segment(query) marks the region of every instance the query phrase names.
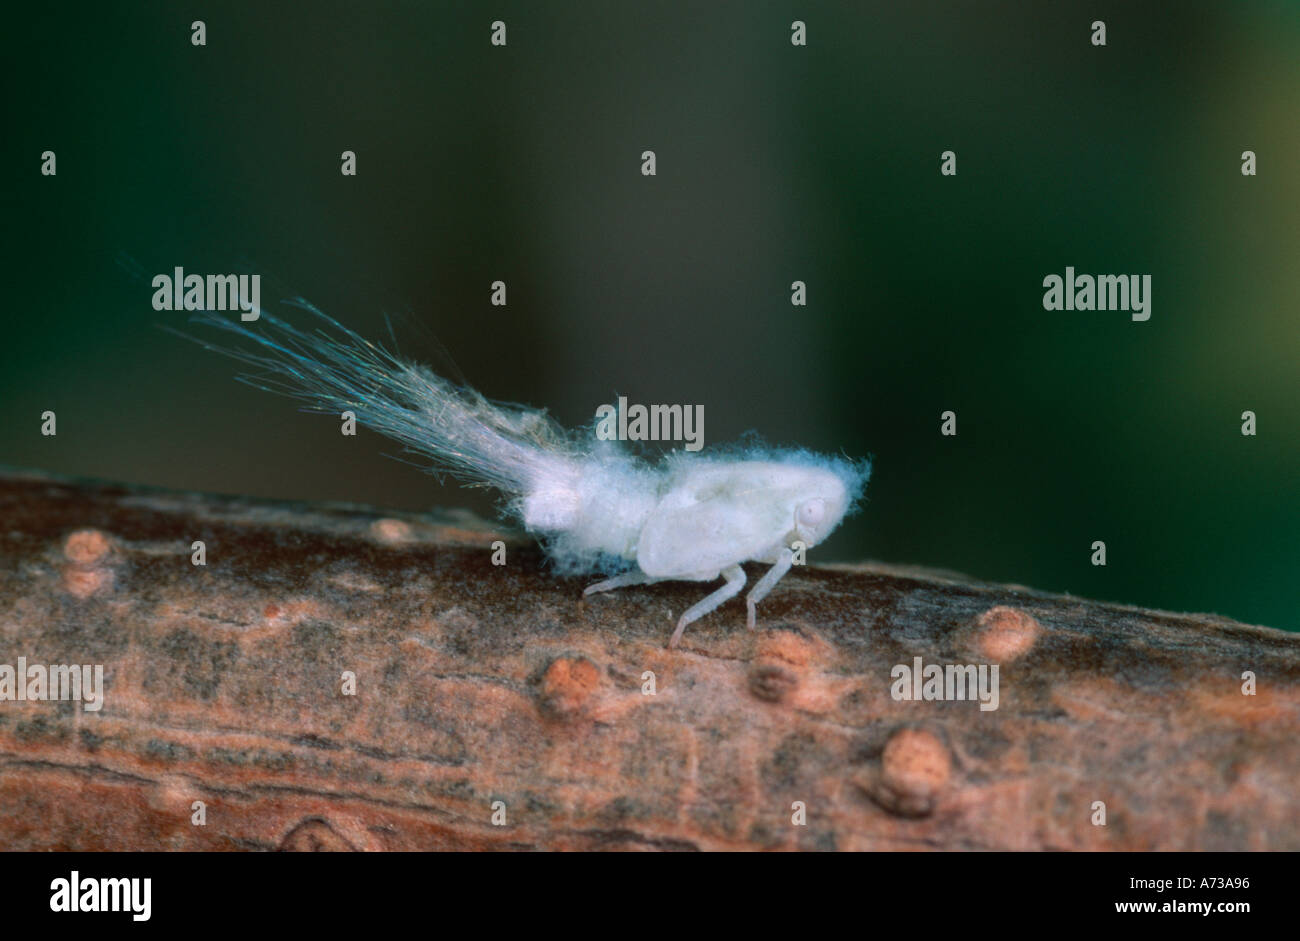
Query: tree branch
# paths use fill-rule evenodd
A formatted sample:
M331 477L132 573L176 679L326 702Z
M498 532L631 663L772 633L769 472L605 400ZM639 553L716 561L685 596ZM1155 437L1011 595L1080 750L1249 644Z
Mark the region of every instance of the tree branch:
M75 702L0 701L0 845L10 849L1300 849L1300 637L1210 616L1169 614L972 581L956 575L878 565L796 567L759 608L758 631L744 629L744 601L736 600L689 628L678 651L665 649L675 615L702 596L700 583L669 583L583 598L581 579L552 577L537 550L460 516L385 515L365 508L292 504L152 491L9 472L0 479L0 664L103 664L105 692L100 712ZM999 703L894 699L892 667L997 664ZM507 565L493 566L490 544L507 539ZM206 543L206 566L191 564L193 541ZM1242 695L1244 671L1257 676L1257 695ZM356 695L343 695L344 673L356 674ZM492 824L496 801L504 802L505 826ZM195 801L204 803L206 824L194 825Z

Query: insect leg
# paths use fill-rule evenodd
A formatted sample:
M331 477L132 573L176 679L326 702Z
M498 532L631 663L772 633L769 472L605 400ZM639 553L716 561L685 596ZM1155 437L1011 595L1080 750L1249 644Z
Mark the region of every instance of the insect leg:
M711 612L726 601L740 593L746 581L745 574L739 565L733 565L721 572L726 581L724 585L684 612L680 618L668 646L676 647L687 625Z
M755 585L746 597L747 609L747 626L750 630L756 627L756 605L767 596L781 578L788 572L792 565L794 556L793 551L786 547L781 553L778 559Z
M638 570L632 570L591 585L584 590L584 596L630 586L651 583L658 580L651 578Z

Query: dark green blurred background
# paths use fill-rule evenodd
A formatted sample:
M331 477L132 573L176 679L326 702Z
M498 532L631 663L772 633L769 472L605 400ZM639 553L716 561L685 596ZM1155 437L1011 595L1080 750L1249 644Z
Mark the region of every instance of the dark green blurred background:
M706 442L720 443L753 428L770 441L877 458L867 505L812 560L871 558L936 566L1055 591L1297 628L1300 303L1300 3L790 3L544 4L466 4L143 4L11 14L4 167L8 299L0 376L0 463L106 479L281 498L346 500L410 509L492 503L383 456L396 448L372 435L343 439L335 422L231 381L237 366L154 328L185 316L152 311L149 283L132 281L114 261L124 251L149 272L262 272L264 306L299 292L362 333L380 335L391 312L404 353L431 358L440 339L470 382L492 397L548 406L566 424L585 424L615 392L641 403L703 403ZM1152 274L1153 316L1042 310L1042 278L1070 264L1082 272ZM489 284L507 281L509 307L489 306ZM508 47L489 46L491 20L507 21ZM809 306L790 307L790 282L808 282ZM940 437L940 412L957 411L959 436ZM790 46L791 20L808 22L808 47ZM205 19L209 45L191 47L189 22ZM959 175L941 177L939 154L957 151ZM38 433L43 410L58 412L58 437ZM358 177L339 174L341 151L358 153ZM1240 153L1258 153L1259 176L1241 176ZM1107 21L1107 47L1090 45L1092 20ZM1258 413L1258 437L1240 435L1244 409ZM644 149L657 151L658 176L639 174ZM57 152L57 177L38 174L45 149ZM1089 563L1095 539L1108 543L1108 566Z

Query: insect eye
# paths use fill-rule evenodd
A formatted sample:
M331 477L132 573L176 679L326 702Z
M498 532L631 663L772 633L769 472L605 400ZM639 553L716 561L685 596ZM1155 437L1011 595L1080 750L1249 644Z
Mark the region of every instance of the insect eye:
M810 526L816 526L823 520L825 513L825 502L819 498L804 502L798 509L798 519L800 523Z

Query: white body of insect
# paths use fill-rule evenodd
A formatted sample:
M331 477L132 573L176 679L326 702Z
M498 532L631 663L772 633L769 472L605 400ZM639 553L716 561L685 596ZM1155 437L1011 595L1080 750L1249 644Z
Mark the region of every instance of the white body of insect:
M250 326L202 311L190 319L225 329L253 342L251 349L205 345L259 367L262 373L240 378L256 386L293 395L320 412L354 411L358 420L432 460L435 465L469 481L494 485L509 497L507 509L541 540L561 573L622 571L585 589L587 594L668 580L709 581L724 578L724 584L680 615L668 645L676 646L686 627L742 591L747 579L740 564L749 561L772 565L747 595L747 624L755 626L756 606L788 571L800 550L815 546L834 530L860 497L870 472L869 463L794 451L705 455L678 451L656 466L639 462L608 442L585 441L555 424L543 411L497 403L371 344L299 299L289 302L319 319L331 329L304 332L266 313Z
M659 473L640 474L616 467L611 470L599 461L581 465L573 476L556 475L545 481L524 500L523 522L530 531L557 536L560 552L612 554L635 564L635 568L586 588L586 594L668 580L709 581L724 577L724 585L681 614L669 644L675 647L686 626L741 592L747 580L740 563L751 561L773 565L747 595L748 625L754 627L756 607L794 563L796 542L809 549L824 539L839 523L852 504L855 466L800 460L737 460L675 455Z

